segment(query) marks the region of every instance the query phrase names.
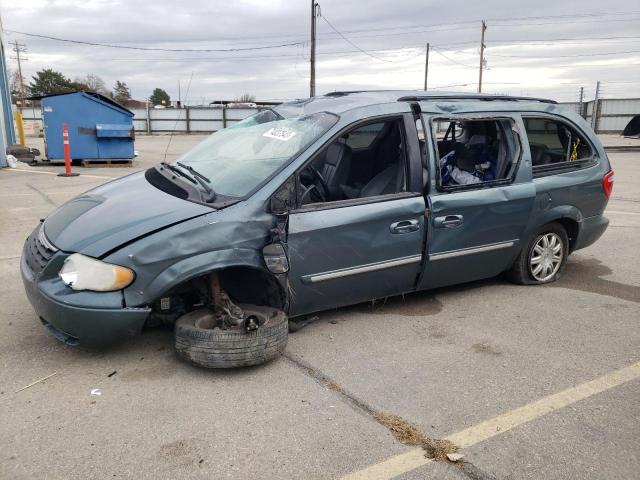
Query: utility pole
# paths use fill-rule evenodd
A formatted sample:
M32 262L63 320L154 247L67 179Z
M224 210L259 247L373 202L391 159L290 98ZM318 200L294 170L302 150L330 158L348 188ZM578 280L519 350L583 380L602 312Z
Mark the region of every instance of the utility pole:
M579 100L579 105L578 112L580 116L584 117L583 107L584 95L584 87L580 87Z
M600 86L600 81L597 81L596 85L594 101L592 111L592 115L591 122L593 130L597 133L598 131L598 125L600 110L599 106Z
M484 53L485 45L484 41L485 37L485 32L487 28L484 20L482 20L481 36L480 49L480 55L479 74L478 89L478 93L482 93L482 80L484 64Z
M431 44L427 43L426 48L425 67L424 86L424 90L427 91L428 83L428 77L429 57L430 45Z
M24 80L22 72L21 64L21 60L20 53L26 53L26 45L14 41L9 43L13 46L13 50L16 54L16 58L18 66L18 71L20 86L20 94L21 106L24 106L25 92Z
M315 65L316 43L316 11L318 4L315 0L311 0L311 40L310 44L311 48L310 59L310 97L315 96Z

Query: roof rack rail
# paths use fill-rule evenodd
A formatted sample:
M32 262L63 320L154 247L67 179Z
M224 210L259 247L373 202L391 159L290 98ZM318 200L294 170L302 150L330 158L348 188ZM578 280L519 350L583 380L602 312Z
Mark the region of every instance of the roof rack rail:
M498 95L457 95L450 94L446 95L441 95L405 96L398 98L398 101L418 101L441 100L467 101L469 100L492 101L529 101L553 104L557 104L558 102L553 100L541 98L529 97L522 97Z

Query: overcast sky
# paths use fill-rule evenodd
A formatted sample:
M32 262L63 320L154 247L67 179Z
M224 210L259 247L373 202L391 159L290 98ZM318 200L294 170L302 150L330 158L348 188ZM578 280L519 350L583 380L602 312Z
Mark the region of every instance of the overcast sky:
M640 97L640 4L627 0L505 1L472 2L435 0L378 0L357 1L319 0L322 15L318 20L317 93L358 89L423 89L425 44L430 41L429 89L471 91L477 89L481 19L487 19L484 92L542 96L564 101L577 100L579 87L584 85L586 99L593 98L595 82L601 80L603 97ZM309 95L309 56L310 0L186 0L181 2L165 0L0 0L5 42L16 40L27 45L27 59L23 67L27 81L38 69L53 68L72 78L95 74L103 78L110 88L118 79L130 85L134 98L147 99L154 87L161 87L177 100L179 80L184 100L192 76L187 102L197 105L249 93L261 100L300 98ZM71 44L7 32L17 31L83 41L159 49L230 49L262 47L296 43L285 47L229 52L176 52L131 50ZM16 69L16 61L9 59L9 69ZM351 42L336 34L330 23Z

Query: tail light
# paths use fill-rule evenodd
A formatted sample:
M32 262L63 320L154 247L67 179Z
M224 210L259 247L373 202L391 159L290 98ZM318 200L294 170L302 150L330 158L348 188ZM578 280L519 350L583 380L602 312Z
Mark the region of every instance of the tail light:
M611 170L606 174L605 174L602 181L602 185L605 196L609 199L611 195L613 189L614 179L614 172L615 171Z

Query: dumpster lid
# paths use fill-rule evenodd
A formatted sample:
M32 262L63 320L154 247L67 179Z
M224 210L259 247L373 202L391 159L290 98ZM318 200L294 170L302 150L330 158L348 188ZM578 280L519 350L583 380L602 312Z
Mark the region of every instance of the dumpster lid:
M25 99L28 100L40 100L44 98L80 93L91 96L111 105L123 110L127 111L133 115L132 111L120 104L114 100L104 95L95 92L78 90L80 91L72 91L46 95L42 95L32 96Z

